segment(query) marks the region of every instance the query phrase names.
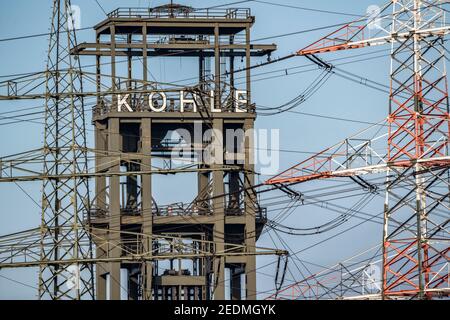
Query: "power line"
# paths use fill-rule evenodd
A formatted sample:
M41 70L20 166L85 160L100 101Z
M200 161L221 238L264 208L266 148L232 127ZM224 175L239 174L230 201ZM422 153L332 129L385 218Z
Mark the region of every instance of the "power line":
M339 15L349 16L353 17L357 17L359 18L364 17L359 14L355 14L343 12L334 11L318 9L306 7L302 7L291 5L285 4L266 1L254 0L251 1L253 2L275 6L282 7L292 9L297 9L299 10L313 12L330 14Z
M96 3L105 15L108 16L108 14L99 2L98 0L95 0Z
M38 288L36 287L25 283L8 277L0 274L0 277L17 284L19 284L26 287L36 290L38 290Z
M254 76L270 74L284 71L283 75L280 75L258 79L253 79L252 82L261 81L304 73L312 71L317 70L317 66L312 69L301 71L293 73L288 73L287 70L296 69L306 67L313 64L307 64L309 65L304 65L281 69L273 71L261 73ZM383 85L367 78L362 77L348 71L343 70L339 68L335 67L338 71L364 80L362 81L357 81L348 77L349 76L341 75L344 77L351 81L355 81L361 85L368 85L368 83L373 83L379 86L383 86ZM372 59L376 59L386 56L384 55L374 56L376 57L365 58L360 60L356 60L342 63L336 66L351 64L349 63L355 63ZM330 119L341 120L346 120L354 122L360 122L360 120L348 119L333 117L329 117ZM10 118L14 118L32 115L38 113L24 113L26 114L17 115L14 117L7 117ZM269 107L257 104L264 109L276 110L281 107ZM2 125L17 123L15 122L11 122L7 123L0 123L0 127ZM376 86L369 86L373 89L380 91ZM352 57L338 59L340 60L345 59L351 59L354 57ZM35 118L30 120L36 120L40 118ZM27 120L21 120L18 122L23 122ZM17 111L10 111L8 113L13 112L19 112ZM0 113L1 116L7 113L5 113ZM258 112L263 115L265 113ZM336 73L337 75L341 76L340 74ZM383 89L382 92L386 92ZM322 116L320 115L314 115L317 116ZM277 114L283 112L278 112Z
M242 1L237 1L229 3L218 5L202 8L197 8L193 10L202 10L213 9L218 8L225 7L233 5L246 3L254 1L252 0L240 0Z
M47 32L43 33L41 33L12 37L0 39L0 43L1 42L20 40L34 38L48 36L49 36L53 33ZM248 0L244 1L239 1L221 5L204 8L205 9L210 9L227 6L242 3L249 2L252 0ZM104 8L99 2L98 0L95 0L96 3L105 15L107 16L108 14ZM74 31L79 31L90 30L94 27L92 26L88 27L85 27L77 29ZM63 31L66 32L68 31Z
M49 36L52 34L50 33L40 33L36 34L33 34L29 35L19 36L7 38L0 39L0 42L12 41L19 40L34 38L38 37ZM77 29L75 30L78 31L90 30L94 27L86 27ZM63 31L66 33L67 33L67 31Z

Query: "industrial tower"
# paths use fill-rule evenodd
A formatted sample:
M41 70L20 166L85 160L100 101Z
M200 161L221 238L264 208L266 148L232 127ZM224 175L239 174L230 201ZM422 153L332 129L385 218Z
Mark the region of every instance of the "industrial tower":
M93 268L91 263L73 263L63 261L92 259L92 248L89 234L81 226L84 213L90 205L88 179L77 175L88 173L84 106L82 94L83 88L80 62L70 54L69 49L76 45L76 37L73 28L74 24L69 1L54 0L45 81L45 116L43 174L49 178L44 178L42 192L41 245L40 259L44 261L49 260L60 261L60 264L41 264L39 272L39 299L94 299ZM77 283L69 283L74 275Z
M95 195L90 212L90 222L95 230L94 237L97 258L112 258L139 253L141 244L155 255L160 254L159 247L164 245L164 237L169 236L205 251L212 250L201 246L203 241L214 241L218 251L226 250L225 243L244 245L252 253L265 221L265 210L259 206L254 189L254 167L252 159L253 139L246 135L236 135L236 149L226 138L226 130L252 130L256 116L255 108L251 101L250 71L246 75L243 89L235 86L235 58L242 58L246 66L250 66L252 56L265 57L276 49L276 45L258 45L250 43L250 32L255 20L248 9L198 9L172 4L154 8L120 8L110 13L105 20L95 26L97 43L81 43L72 49L72 54L83 56L95 56L97 67L96 75L98 99L92 115L95 128L96 172L113 173L130 172L126 177L100 175L95 178ZM256 264L254 255L247 256L174 258L156 262L135 260L124 262L118 261L96 264L97 299L119 299L121 288L120 269L127 269L129 299L184 300L225 299L225 285L230 287L231 299L256 299ZM180 142L184 153L197 168L197 180L185 188L198 190L197 195L190 203L181 203L175 198L172 204L159 203L152 192L156 188L151 175L139 173L153 168L155 160L163 159L168 168L173 168L173 156L180 153ZM184 59L195 57L198 64L197 83L187 88L172 86L169 90L165 84L147 80L153 67L151 61L153 57L179 58ZM118 57L127 57L127 74L121 74L116 67ZM210 163L202 156L211 144L215 147L214 161ZM137 234L155 235L161 239L143 243ZM201 138L191 141L171 136L181 130L185 136ZM106 95L101 85L106 82L111 84L111 89ZM225 281L225 269L230 269L230 284ZM171 243L169 252L176 254L179 248ZM106 61L111 67L102 67ZM209 133L209 139L201 139Z
M287 255L287 251L258 248L255 244L266 221L266 210L260 207L254 190L253 127L256 116L255 107L251 102L250 71L246 74L243 88L235 84L234 70L237 56L248 67L252 57L268 56L276 49L276 45L254 45L250 43L250 30L255 20L248 9L197 9L173 4L155 8L119 8L95 27L97 43L77 44L70 0L54 0L47 67L44 71L0 82L0 101L42 99L45 103L45 142L44 147L1 157L0 162L0 182L15 183L36 181L43 183L41 226L0 237L0 268L39 268L39 299L120 299L125 285L128 299L191 299L225 299L225 286L230 288L229 299L256 299L256 255ZM186 86L148 81L151 57L195 57L198 62L197 84ZM152 197L159 186L151 185L154 175L178 175L184 173L196 173L196 177L189 189L199 191L189 203L160 204ZM96 99L93 110L93 123L95 127L95 149L86 146L85 99ZM80 55L96 56L96 73L81 71ZM115 57L126 57L128 70L122 77ZM89 189L88 179L95 179L95 190ZM85 89L89 82L95 84L96 90ZM214 71L208 69L212 59Z
M374 136L370 130L342 142L272 178L266 183L274 185L290 185L318 179L349 177L371 190L366 175L386 172L383 239L382 248L383 252L381 297L385 299L411 298L428 299L448 296L450 292L448 267L449 259L449 242L448 229L450 206L449 139L450 123L447 76L445 66L446 51L444 41L450 29L445 19L447 1L396 0L381 8L379 16L360 19L343 27L300 51L296 55L307 57L323 66L325 62L315 55L324 53L387 44L391 45L391 70L389 103L387 120L383 127L387 129L386 133ZM292 298L300 298L303 284L294 284L282 290L279 297L285 293ZM335 289L340 285L335 283L328 290L334 297L343 298L338 296ZM319 296L327 291L321 287ZM355 276L347 272L349 278Z

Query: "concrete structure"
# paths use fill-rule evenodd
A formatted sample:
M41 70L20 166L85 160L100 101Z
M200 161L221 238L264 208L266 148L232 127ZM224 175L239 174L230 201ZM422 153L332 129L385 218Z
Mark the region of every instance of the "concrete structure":
M244 135L236 136L237 148L226 144L223 133L228 129L253 129L256 116L251 100L250 70L245 71L245 87L238 92L235 86L235 59L240 56L246 67L251 66L251 56L267 56L276 49L275 45L254 45L250 43L250 31L255 21L249 9L228 9L198 10L176 4L156 8L118 9L109 14L107 19L95 26L97 43L82 43L72 49L75 54L96 56L97 66L96 76L98 97L93 117L97 153L96 164L98 172L141 171L151 169L157 159L164 159L168 166L173 166L171 158L180 142L166 138L176 130L182 129L193 137L200 123L201 137L211 132L209 142L203 139L185 142L184 149L194 160L198 169L197 180L191 187L199 191L190 204L165 205L156 202L153 196L155 188L150 174L140 174L123 177L105 175L96 177L95 196L90 217L92 225L99 237L96 241L97 258L139 254L143 250L150 250L157 256L164 245L174 256L165 263L158 261L105 262L96 264L96 299L119 299L125 282L129 299L225 299L225 287L229 285L231 299L256 299L256 267L255 256L240 256L211 258L198 255L190 259L177 259L177 246L173 239L190 244L193 253L223 251L227 243L246 245L246 251L252 252L265 222L265 210L259 206L253 189L254 179L252 156L253 139ZM198 84L187 88L179 88L148 81L149 70L152 70L151 57L194 57L198 58ZM213 158L228 160L209 162L199 156L209 144L222 151ZM127 75L120 76L116 66L117 57L126 57L128 61ZM142 80L136 80L133 56L141 60ZM160 240L142 241L136 233L158 236ZM117 158L118 151L126 154L126 164ZM112 84L110 90L105 90L101 85L107 81ZM148 97L151 91L162 88L162 92ZM121 279L121 269L126 269L127 279ZM212 71L207 70L207 59L211 59ZM208 247L203 241L214 241L214 247Z

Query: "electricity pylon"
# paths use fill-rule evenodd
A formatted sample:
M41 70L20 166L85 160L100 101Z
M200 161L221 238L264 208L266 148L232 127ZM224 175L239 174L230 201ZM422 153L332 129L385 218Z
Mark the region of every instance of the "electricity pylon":
M449 295L449 244L450 182L449 173L450 159L448 155L450 123L444 40L450 29L445 20L445 0L394 0L380 10L380 15L348 24L300 51L296 55L309 57L312 61L321 61L316 54L387 44L391 44L391 63L389 109L386 126L387 133L375 139L349 139L295 166L266 182L275 185L292 184L333 177L349 177L361 179L362 174L387 173L385 202L384 206L382 296L386 299L403 297L423 299ZM372 146L380 141L380 137L386 138L383 153ZM387 10L392 10L390 15L386 15Z
M77 299L94 298L93 268L91 263L66 264L64 261L88 259L92 258L91 242L85 229L81 227L83 223L83 213L89 212L89 191L87 178L77 176L88 172L86 146L85 122L83 98L78 94L82 92L82 81L79 61L76 56L71 56L70 49L77 46L70 0L54 0L53 5L46 77L44 165L44 175L56 177L43 180L41 231L41 261L60 261L55 264L41 264L39 272L39 299Z

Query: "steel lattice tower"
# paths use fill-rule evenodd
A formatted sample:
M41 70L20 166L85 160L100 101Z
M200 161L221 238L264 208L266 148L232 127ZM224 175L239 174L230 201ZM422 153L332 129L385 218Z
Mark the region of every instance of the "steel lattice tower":
M382 172L387 173L383 236L383 284L381 294L383 298L409 297L414 298L428 298L448 295L448 262L449 240L447 226L449 221L450 201L449 158L448 154L450 123L444 40L450 29L445 20L445 1L395 0L383 9L382 14L392 9L389 21L383 16L377 21L363 19L347 25L298 52L297 54L321 62L315 54L387 44L391 44L391 64L389 110L386 127L387 146L385 154L371 147L374 140L360 140L357 149L350 145L349 139L325 151L334 153L325 157L323 152L269 180L268 184L290 184L333 177L353 177ZM376 36L370 37L372 27L376 23Z
M449 110L444 49L444 34L442 30L425 36L421 34L421 30L445 27L445 13L439 6L439 1L428 2L416 0L417 1L393 1L393 13L392 34L410 32L411 36L398 41L392 48L391 61L391 88L389 114L388 162L395 162L404 160L416 164L393 173L394 178L389 184L386 193L384 237L383 295L417 295L422 298L433 295L431 290L438 289L447 282L438 271L448 260L448 243L445 238L445 227L448 222L449 203L448 184L448 167L436 167L431 159L448 156L449 120ZM392 221L402 221L406 228L400 228ZM416 160L430 158L430 162L419 164ZM412 172L410 180L403 178ZM396 253L392 258L388 258L392 253Z
M87 163L85 125L83 98L76 93L82 93L82 82L79 61L76 57L70 55L70 48L76 46L73 18L71 12L70 0L54 0L48 56L46 80L45 127L45 149L44 174L51 177L43 180L41 236L41 261L51 260L59 263L49 265L41 264L39 275L39 298L71 299L94 298L92 265L83 263L74 265L63 261L92 258L90 240L88 234L82 226L83 213L88 212L89 199L87 178L76 176L88 172ZM57 177L66 174L65 178Z

